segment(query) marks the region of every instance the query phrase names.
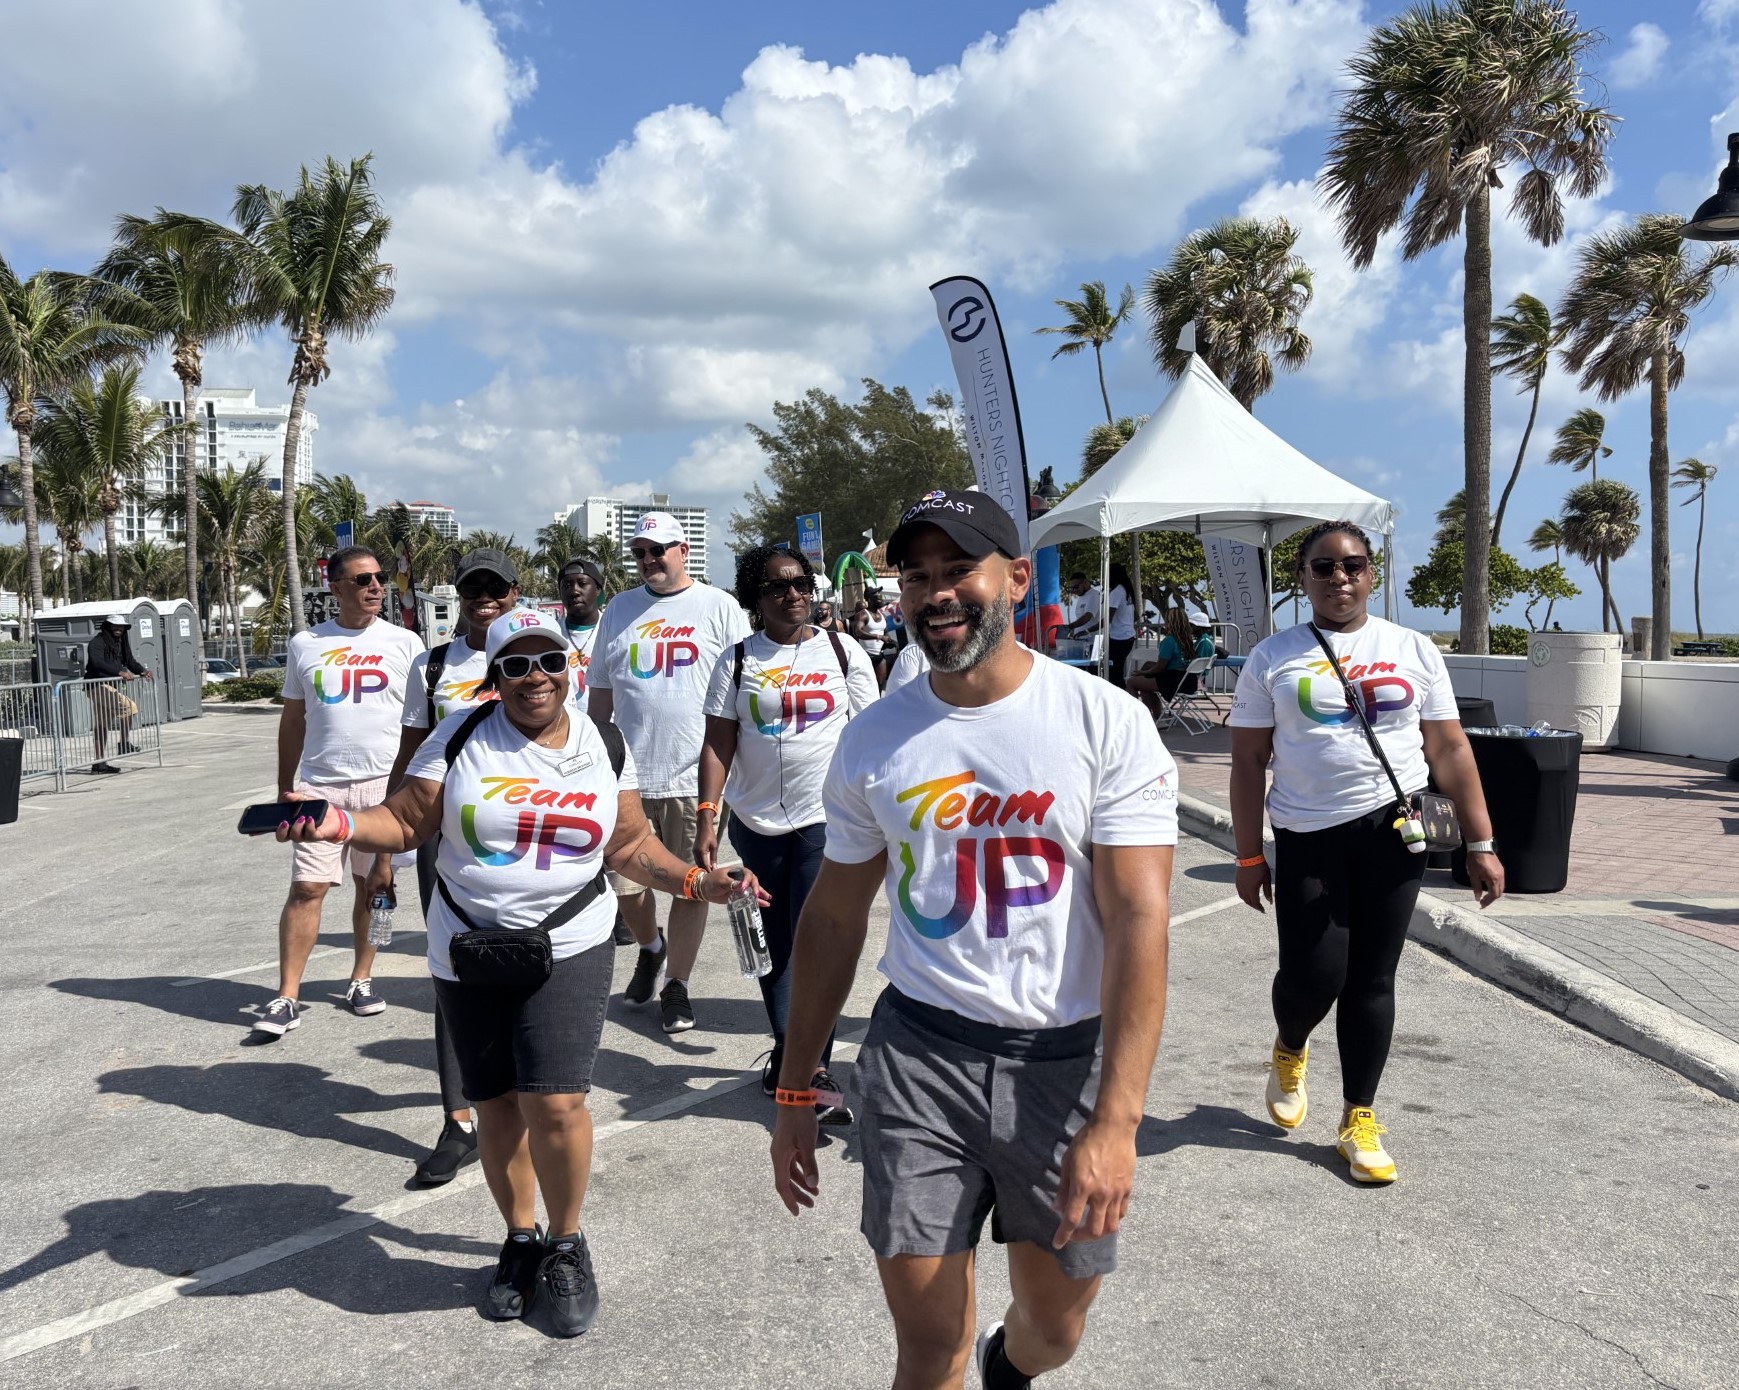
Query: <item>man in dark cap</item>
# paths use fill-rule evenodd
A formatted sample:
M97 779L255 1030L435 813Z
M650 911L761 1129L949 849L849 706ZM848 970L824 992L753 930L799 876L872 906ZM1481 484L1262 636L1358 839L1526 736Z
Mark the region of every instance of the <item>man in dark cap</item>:
M84 676L86 680L117 679L128 682L141 678L152 681L155 675L138 662L131 652L128 636L131 624L126 614L112 613L105 616L95 637L87 647ZM121 770L104 759L108 727L111 721L118 726L118 752L123 755L137 751L130 738L134 718L138 712L138 705L123 693L119 685L89 687L93 716L93 738L95 758L90 771L96 774L116 774Z

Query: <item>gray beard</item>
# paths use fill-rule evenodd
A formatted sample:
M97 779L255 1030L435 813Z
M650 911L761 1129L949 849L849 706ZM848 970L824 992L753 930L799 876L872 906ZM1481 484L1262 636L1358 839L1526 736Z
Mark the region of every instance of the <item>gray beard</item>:
M920 621L915 628L917 641L933 669L949 674L957 674L974 668L984 660L1000 645L1012 623L1012 602L1005 596L983 607L980 617L967 612L967 636L957 647L942 655L930 642L926 627Z

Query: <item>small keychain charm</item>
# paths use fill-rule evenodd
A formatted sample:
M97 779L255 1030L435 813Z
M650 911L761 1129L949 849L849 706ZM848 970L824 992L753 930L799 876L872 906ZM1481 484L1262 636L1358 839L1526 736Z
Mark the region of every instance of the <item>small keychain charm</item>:
M1394 824L1409 852L1416 854L1426 852L1426 834L1421 820L1417 813L1410 813L1397 819Z

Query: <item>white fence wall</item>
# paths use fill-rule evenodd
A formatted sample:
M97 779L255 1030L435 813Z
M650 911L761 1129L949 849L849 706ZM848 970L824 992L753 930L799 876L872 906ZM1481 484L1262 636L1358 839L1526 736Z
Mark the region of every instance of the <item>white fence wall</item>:
M1622 699L1618 722L1617 748L1725 761L1739 756L1739 663L1626 661L1622 668ZM1492 699L1500 723L1525 724L1527 657L1445 656L1457 695Z

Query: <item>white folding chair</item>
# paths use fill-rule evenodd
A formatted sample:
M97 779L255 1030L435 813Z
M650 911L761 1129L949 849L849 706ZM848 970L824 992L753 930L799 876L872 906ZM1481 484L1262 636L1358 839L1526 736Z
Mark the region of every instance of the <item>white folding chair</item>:
M1156 726L1161 729L1179 725L1192 736L1208 732L1212 725L1203 712L1204 707L1218 714L1218 708L1203 688L1203 681L1212 664L1210 656L1191 659L1173 695L1156 716Z

